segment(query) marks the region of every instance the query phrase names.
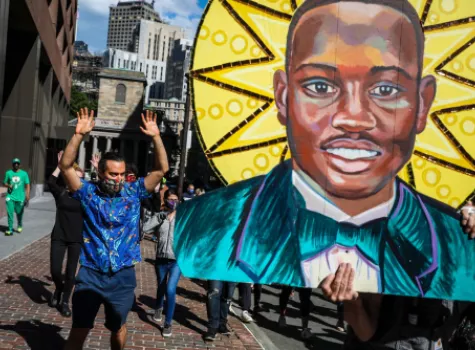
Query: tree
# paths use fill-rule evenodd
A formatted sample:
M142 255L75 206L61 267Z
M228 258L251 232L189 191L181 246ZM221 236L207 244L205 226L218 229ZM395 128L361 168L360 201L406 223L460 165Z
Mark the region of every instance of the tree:
M82 108L86 108L86 107L90 110L95 110L97 113L98 105L97 101L89 99L87 95L79 90L77 86L73 86L71 91L70 114L71 119L76 118L76 114Z

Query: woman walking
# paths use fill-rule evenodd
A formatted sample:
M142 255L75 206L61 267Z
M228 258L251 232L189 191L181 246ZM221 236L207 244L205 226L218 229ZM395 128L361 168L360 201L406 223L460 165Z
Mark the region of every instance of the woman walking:
M165 193L164 198L166 206L166 210L158 214L159 217L157 229L155 231L158 239L157 243L156 260L155 265L158 283L156 309L153 319L158 322L162 322L162 314L165 313L165 320L162 333L164 337L170 337L172 334L172 321L174 313L176 300L176 290L181 274L173 249L173 243L176 209L179 202L179 198L174 190L168 189ZM164 309L164 301L166 298L166 303Z
M50 265L52 278L55 285L55 290L48 304L52 307L57 307L61 314L65 317L71 317L71 310L69 306L69 301L75 281L75 276L81 249L83 220L81 205L77 200L71 198L67 189L59 184L58 178L60 171L58 166L50 177L48 181L49 188L55 199L57 210L55 224L52 232L51 241ZM64 282L62 276L62 264L67 250L67 257L66 272ZM75 168L77 174L82 178L84 174L82 170L77 165ZM63 151L58 154L58 163L62 156Z

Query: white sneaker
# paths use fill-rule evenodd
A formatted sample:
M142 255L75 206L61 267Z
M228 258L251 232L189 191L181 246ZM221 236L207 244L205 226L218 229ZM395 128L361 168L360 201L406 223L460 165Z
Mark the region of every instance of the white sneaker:
M278 326L282 328L287 326L286 319L287 318L283 315L280 315L278 322Z
M250 323L254 321L252 317L249 315L248 311L243 311L241 316L241 320L245 323Z
M301 332L301 337L303 340L307 340L311 338L312 337L312 333L310 329L308 328L304 328Z

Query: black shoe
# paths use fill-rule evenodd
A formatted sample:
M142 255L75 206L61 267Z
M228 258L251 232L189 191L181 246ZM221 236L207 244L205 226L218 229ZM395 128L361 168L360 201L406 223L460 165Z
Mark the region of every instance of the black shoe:
M230 329L225 325L220 325L218 329L218 332L224 335L230 335L232 333Z
M215 329L209 328L205 335L203 337L204 340L207 341L214 341L216 338L217 330Z
M71 317L71 310L68 303L62 303L61 305L60 312L63 317Z
M55 291L52 295L49 301L48 305L53 308L59 307L58 306L60 302L61 296L62 293L60 291L56 290Z
M162 332L163 337L171 337L172 333L172 326L170 325L165 324Z

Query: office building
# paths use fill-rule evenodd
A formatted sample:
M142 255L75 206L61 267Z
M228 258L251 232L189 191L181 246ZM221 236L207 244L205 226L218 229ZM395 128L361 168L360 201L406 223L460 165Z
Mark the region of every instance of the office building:
M77 5L77 0L1 0L0 6L0 170L2 174L11 167L12 158L21 158L23 169L29 173L31 182L31 196L42 194L46 176L50 175L57 163L57 152L64 147L72 132L67 126L69 114L70 93L72 77L73 47L75 32Z
M176 39L183 39L186 33L183 28L162 23L154 22L145 20L141 20L137 28L137 36L134 40L134 46L138 49L134 52L114 49L108 49L104 55L104 65L109 68L130 70L144 73L147 80L147 86L145 90L145 100L147 104L151 98L156 99L163 99L165 96L165 83L167 72L167 64L169 56L173 50Z
M151 4L143 0L138 1L124 1L120 2L115 6L110 6L109 22L107 43L107 47L110 48L127 51L134 51L131 47L134 31L142 19L154 22L161 22L160 16L154 9L154 0Z
M167 70L165 98L170 99L175 98L182 101L185 101L188 88L187 84L186 75L189 70L191 62L191 57L192 41L187 39L180 38L175 41L171 48L168 60Z

